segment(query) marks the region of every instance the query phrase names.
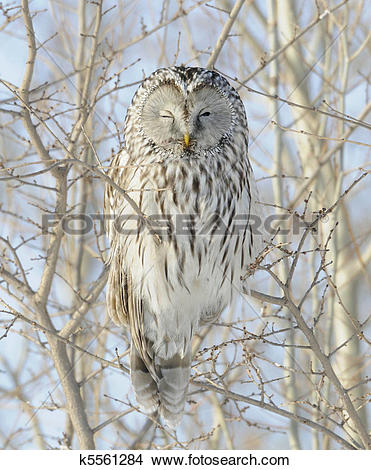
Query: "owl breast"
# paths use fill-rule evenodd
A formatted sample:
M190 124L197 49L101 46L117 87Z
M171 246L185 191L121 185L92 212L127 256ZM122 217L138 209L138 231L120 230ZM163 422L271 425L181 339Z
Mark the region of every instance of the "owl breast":
M221 150L210 155L209 162L199 158L168 159L160 164L147 164L132 170L127 178L127 189L141 189L130 194L142 211L148 217L158 237L144 228L136 235L120 235L126 267L135 281L137 294L144 302L144 333L153 344L155 353L170 358L177 350L186 351L193 334L201 323L215 320L238 290L243 258L247 261L244 244L247 228L237 235L231 233L234 214L247 213L250 203L250 198L245 184L249 173L242 158L236 162L236 155L231 147L230 156ZM124 202L120 213L132 212L130 206Z

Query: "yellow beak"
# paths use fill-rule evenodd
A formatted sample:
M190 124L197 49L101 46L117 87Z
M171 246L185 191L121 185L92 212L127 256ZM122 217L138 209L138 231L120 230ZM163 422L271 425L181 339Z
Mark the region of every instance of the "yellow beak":
M190 143L190 137L188 133L184 134L184 142L186 147L189 147Z

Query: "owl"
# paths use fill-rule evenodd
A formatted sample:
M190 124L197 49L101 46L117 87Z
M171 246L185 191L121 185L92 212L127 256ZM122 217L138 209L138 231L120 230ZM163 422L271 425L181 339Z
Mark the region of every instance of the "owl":
M202 324L214 322L240 291L241 277L262 247L263 235L255 226L260 214L256 186L248 155L248 129L244 106L236 90L217 72L196 67L172 67L159 69L144 80L136 92L127 111L124 129L124 148L112 160L108 176L130 196L133 204L111 185L107 183L105 195L105 212L115 221L106 227L110 243L107 309L114 322L128 328L131 339L130 362L131 380L139 407L147 413L158 412L168 426L174 428L179 424L184 410L192 363L192 338Z

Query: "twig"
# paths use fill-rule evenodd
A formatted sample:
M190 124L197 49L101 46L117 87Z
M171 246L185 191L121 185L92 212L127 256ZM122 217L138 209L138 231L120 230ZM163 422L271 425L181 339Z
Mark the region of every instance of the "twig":
M214 49L211 54L207 63L206 68L213 69L216 61L221 51L223 46L227 39L230 31L233 25L236 20L241 8L245 2L245 0L236 0L236 1L232 9L226 22L225 23L221 33L217 41Z
M207 390L213 391L222 395L226 398L237 401L241 401L257 407L261 408L279 415L306 425L323 433L328 435L336 441L342 446L347 449L353 450L357 448L329 429L305 417L299 415L295 415L281 408L279 408L270 404L244 396L231 391L220 388L213 384L197 380L191 379L191 382L195 385Z
M291 40L284 45L268 58L264 59L259 67L249 74L246 78L241 81L243 85L244 84L252 79L272 61L274 60L296 42L311 29L325 18L333 13L338 9L348 2L348 0L345 0L340 3L331 9L326 11L320 15L318 15L313 21L300 31L300 33Z

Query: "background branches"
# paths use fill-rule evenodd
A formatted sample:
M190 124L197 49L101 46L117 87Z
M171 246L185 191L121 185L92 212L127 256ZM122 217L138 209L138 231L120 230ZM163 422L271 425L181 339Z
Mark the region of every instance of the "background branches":
M13 449L42 448L266 448L361 449L370 448L370 284L369 208L370 161L370 12L364 1L180 0L117 2L110 0L63 2L22 0L0 4L1 59L7 66L0 72L0 359L1 447ZM110 159L124 146L123 127L125 111L138 84L156 68L176 63L214 68L226 76L239 91L247 109L250 131L250 153L266 214L267 246L245 275L244 293L216 323L200 331L194 346L195 354L186 414L176 434L163 427L157 416L147 417L137 409L128 380L128 333L114 326L105 313L104 290L107 277L107 248L102 213L104 184L113 184L108 175ZM125 188L117 188L149 230L151 225Z

